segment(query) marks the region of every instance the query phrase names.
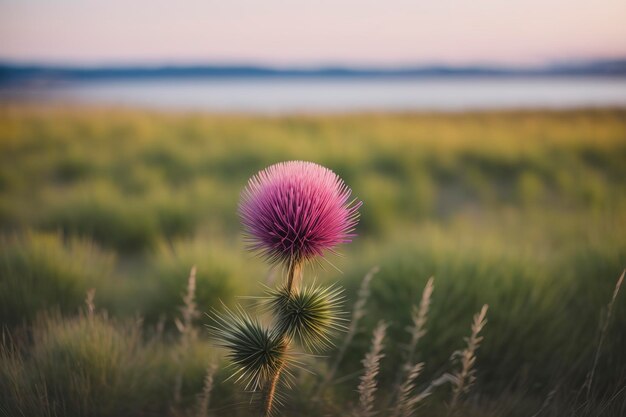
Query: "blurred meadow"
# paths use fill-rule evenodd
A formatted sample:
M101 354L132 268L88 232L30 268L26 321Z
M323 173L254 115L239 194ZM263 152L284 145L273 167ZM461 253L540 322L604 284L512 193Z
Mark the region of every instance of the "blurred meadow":
M412 306L418 303L428 278L435 277L426 334L420 340L415 356L426 365L415 385L420 390L452 367L450 355L464 346L473 314L489 304L483 343L476 354L476 382L463 404L462 416L503 416L624 415L626 411L626 293L618 293L597 363L591 393L581 390L594 362L603 314L626 263L626 109L480 112L262 116L164 112L145 110L4 104L0 109L0 321L3 330L0 357L0 413L9 416L74 416L202 415L197 407L207 401L208 415L247 416L249 397L226 380L225 363L206 335L207 311L250 301L235 296L262 294L264 284L281 278L282 270L272 270L244 249L237 212L239 194L251 175L274 162L305 159L327 166L343 178L363 204L357 239L326 262L305 271L305 278L338 283L346 288L345 311L351 311L362 278L374 265L378 267L358 330L321 401L311 401L337 352L330 351L327 359L301 358L313 373L296 370L297 387L286 395L281 411L288 415L344 415L359 401L356 391L374 325L381 319L388 323L376 404L383 411L393 403L392 388L409 342ZM421 402L420 415L446 415L450 388L442 384ZM199 313L186 319L183 299L193 265L197 268L195 295ZM205 376L210 367L218 367L211 384ZM88 291L93 288L96 296L85 302Z

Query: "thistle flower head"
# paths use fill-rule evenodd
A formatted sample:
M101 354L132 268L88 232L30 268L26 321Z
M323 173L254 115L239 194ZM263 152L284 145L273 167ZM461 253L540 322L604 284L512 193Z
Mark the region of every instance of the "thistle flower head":
M242 195L239 211L250 248L260 253L273 263L296 264L306 261L333 249L336 245L350 241L359 216L358 212L361 202L350 200L351 191L334 172L315 163L298 161L292 161L273 165L261 171L251 178Z
M296 339L310 351L315 351L332 346L331 336L338 331L346 329L344 314L341 309L343 302L342 289L334 286L326 287L307 285L294 292L283 286L275 290L269 290L265 299L266 304L273 313L276 321L276 331Z
M262 326L258 320L252 318L240 307L236 313L226 308L226 314L212 314L213 324L208 326L209 330L219 346L228 350L227 356L231 361L231 365L234 369L231 378L235 378L236 382L242 382L247 390L256 391L263 387L278 370L284 366L286 362L290 362L291 358L288 352L288 341L278 332L274 329L268 329Z

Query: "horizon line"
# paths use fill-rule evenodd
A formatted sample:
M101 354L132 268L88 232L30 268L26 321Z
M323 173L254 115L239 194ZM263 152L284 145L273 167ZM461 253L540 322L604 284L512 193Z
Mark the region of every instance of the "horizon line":
M462 62L448 62L444 60L386 63L348 61L344 62L333 61L281 63L255 59L192 59L186 60L176 59L122 60L111 59L99 61L78 61L70 59L20 59L0 57L0 66L7 67L33 67L57 69L99 69L134 68L138 69L210 67L218 68L231 67L261 68L280 71L299 70L321 70L325 69L374 70L380 71L422 68L484 68L510 70L522 69L527 70L547 69L555 67L584 65L600 63L615 63L626 62L626 54L617 56L597 57L546 59L540 62L526 63L517 63L494 60L481 60Z
M29 64L16 64L0 61L0 85L18 85L34 83L79 80L136 79L212 78L216 79L233 78L263 78L267 79L308 78L382 78L475 77L565 77L569 76L582 77L626 77L626 57L621 59L582 61L557 65L547 65L532 67L519 66L515 67L495 66L426 65L389 67L371 66L318 66L280 67L276 66L221 64L170 65L96 66L58 66Z

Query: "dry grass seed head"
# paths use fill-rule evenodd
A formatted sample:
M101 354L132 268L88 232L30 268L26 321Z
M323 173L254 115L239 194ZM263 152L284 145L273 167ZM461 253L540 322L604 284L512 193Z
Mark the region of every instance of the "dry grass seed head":
M380 370L380 362L384 355L382 352L383 348L383 342L386 332L387 324L382 321L380 321L374 331L370 350L366 355L362 362L364 368L364 372L360 379L360 383L358 387L359 397L359 402L358 409L355 415L363 417L370 417L375 414L374 409L375 394L377 390L378 386L376 378Z

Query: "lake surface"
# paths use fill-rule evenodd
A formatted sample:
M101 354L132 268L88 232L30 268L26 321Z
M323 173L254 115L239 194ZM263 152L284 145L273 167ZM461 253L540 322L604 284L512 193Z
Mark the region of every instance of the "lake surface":
M458 111L480 109L613 107L626 107L626 78L582 78L471 78L349 79L169 79L112 80L76 82L34 87L0 87L0 101L54 102L126 106L181 110L193 110L221 112L282 113L315 112L387 111Z

